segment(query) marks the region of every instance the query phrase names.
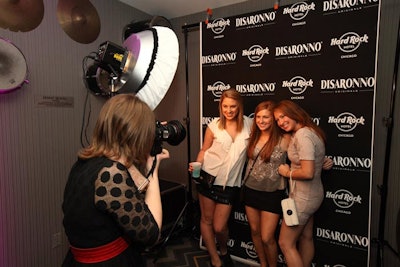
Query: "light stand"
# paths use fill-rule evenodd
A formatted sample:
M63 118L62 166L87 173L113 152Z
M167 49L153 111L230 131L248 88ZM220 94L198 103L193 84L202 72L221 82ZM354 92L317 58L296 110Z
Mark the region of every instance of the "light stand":
M400 37L400 22L399 20L397 42L395 56L395 61L392 84L392 89L391 100L390 104L389 117L383 119L387 127L387 140L385 154L385 162L384 167L383 182L381 186L378 186L381 197L380 209L378 237L376 241L378 245L377 262L377 267L384 267L384 256L383 258L384 247L387 246L393 253L399 257L399 255L388 243L385 239L384 235L386 214L387 196L388 181L390 161L392 135L393 129L393 116L395 103L396 89L397 76L399 61Z
M186 116L185 120L187 129L187 165L188 167L190 162L191 156L191 150L190 143L191 145L190 132L190 112L189 105L190 101L189 78L188 50L188 31L196 27L199 27L199 23L187 25L181 26L184 34L185 52L185 71L186 93ZM187 182L188 186L187 195L188 210L186 218L187 227L192 231L195 226L193 220L194 211L193 206L192 183L191 172L187 172Z
M192 173L188 172L187 181L186 202L180 213L177 218L165 239L158 249L156 255L153 260L153 263L156 263L162 250L166 245L178 224L182 218L186 215L184 219L184 228L191 231L194 229L193 218L193 206L192 183L191 174ZM184 33L185 53L185 71L186 81L185 79L186 87L186 118L184 118L186 125L187 151L187 167L190 161L191 155L191 150L190 146L191 142L190 136L190 116L189 101L190 97L189 82L188 59L188 39L188 34L189 28L199 27L199 24L194 24L190 25L186 25L182 27Z

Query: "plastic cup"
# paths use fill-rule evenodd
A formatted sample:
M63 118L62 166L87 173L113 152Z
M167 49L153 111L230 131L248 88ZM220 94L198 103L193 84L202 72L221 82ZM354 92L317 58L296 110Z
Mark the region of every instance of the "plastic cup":
M192 177L194 178L198 178L200 177L200 173L202 164L199 162L192 162L190 163L191 165L193 170L192 171Z

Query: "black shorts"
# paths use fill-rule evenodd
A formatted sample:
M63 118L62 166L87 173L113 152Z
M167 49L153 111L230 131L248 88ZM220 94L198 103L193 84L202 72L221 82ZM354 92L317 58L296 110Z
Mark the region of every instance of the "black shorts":
M281 202L286 196L285 190L278 190L273 192L269 192L254 190L245 186L244 185L243 200L245 205L252 207L256 209L265 211L281 215L282 213Z
M211 188L209 188L201 184L196 184L196 189L198 193L218 203L230 205L233 205L237 200L238 199L240 190L239 187L235 187L225 186L225 190L222 186L214 185L213 184Z

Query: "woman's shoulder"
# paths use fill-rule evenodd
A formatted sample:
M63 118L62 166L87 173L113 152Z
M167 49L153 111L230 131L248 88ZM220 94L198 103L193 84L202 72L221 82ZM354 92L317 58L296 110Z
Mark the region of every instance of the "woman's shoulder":
M253 122L253 119L245 115L243 117L244 124L248 127L252 127L251 126Z
M111 171L115 173L127 173L128 171L128 170L125 165L124 165L118 161L105 157L101 157L101 159L99 159L99 163L102 167L102 170L106 170Z
M312 139L319 138L317 134L312 128L308 127L303 127L298 130L297 130L295 134L296 138L308 138Z
M291 140L291 135L287 133L283 133L280 139L280 141L278 145L285 150L287 150L287 148Z
M306 126L304 127L303 127L299 129L296 131L296 135L302 135L312 133L313 131L312 129Z
M217 128L218 130L218 124L220 120L219 118L215 118L212 120L207 125L207 127L211 129L213 133Z
M291 137L291 134L287 133L283 133L285 134L282 134L281 138L282 142L289 143L291 139L292 135Z
M253 118L251 118L245 115L243 115L244 122L245 121L247 121L252 122L253 120Z

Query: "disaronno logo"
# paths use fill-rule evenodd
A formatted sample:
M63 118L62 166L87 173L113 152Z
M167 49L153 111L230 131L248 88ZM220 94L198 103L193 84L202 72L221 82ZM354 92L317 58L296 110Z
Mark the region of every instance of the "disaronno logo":
M272 22L275 21L276 17L276 11L271 11L273 12L268 12L242 17L236 18L235 23L236 21L236 27L254 26Z
M334 156L330 158L333 160L334 165L335 169L337 167L345 168L349 170L353 170L355 168L364 170L364 171L371 168L372 164L371 160L370 158L366 158L350 156Z
M331 11L343 9L350 9L355 8L369 4L377 3L380 1L378 0L330 0L328 1L323 1L323 10L324 12L329 11Z
M202 117L202 125L209 125L207 124L212 123L210 122L216 118L217 117Z
M332 90L341 89L345 89L343 90L352 89L359 89L363 88L368 89L374 89L375 85L375 78L371 76L372 77L365 77L347 78L331 79L327 79L321 80L321 89L323 90L334 89Z
M369 245L369 241L368 237L363 236L351 233L347 233L333 230L330 229L318 228L316 230L316 237L319 238L324 239L334 244L342 245L343 246L352 248L353 247L357 247L360 249L367 249Z
M318 42L307 43L282 46L275 47L275 56L296 56L300 55L313 54L320 53L322 49L322 41L316 41Z
M254 94L261 93L271 93L275 91L276 87L276 83L258 83L256 84L244 84L236 85L236 90L241 93L243 94L250 93Z
M219 54L202 56L202 64L218 64L231 63L236 61L237 56L237 52L232 52L228 53L223 53Z
M247 224L248 220L246 214L242 212L235 211L234 214L234 219L238 221L244 223L242 222L246 222Z

